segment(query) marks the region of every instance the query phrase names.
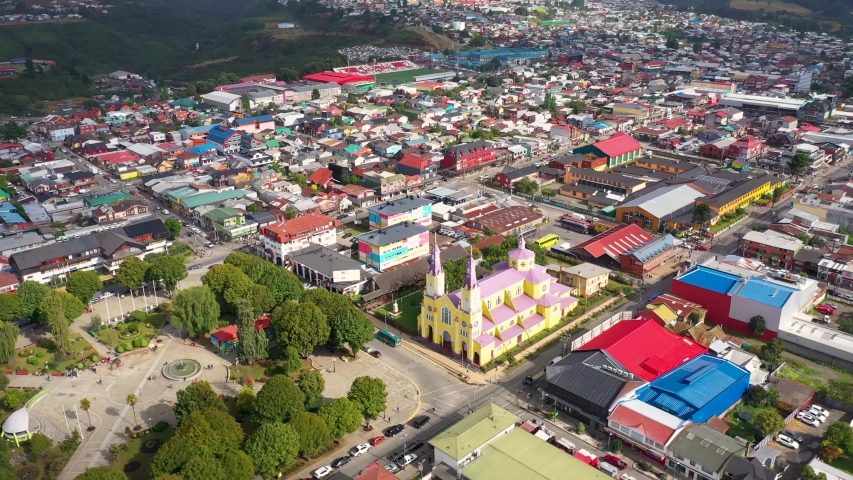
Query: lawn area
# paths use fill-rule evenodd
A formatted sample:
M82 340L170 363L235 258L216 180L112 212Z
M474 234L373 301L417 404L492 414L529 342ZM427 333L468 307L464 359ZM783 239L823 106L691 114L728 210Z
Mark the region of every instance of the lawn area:
M812 387L818 389L824 385L824 380L820 371L811 367L786 358L786 365L782 367L777 376L780 378L786 378Z
M404 297L397 300L398 307L400 314L396 317L396 321L404 327L414 332L417 332L417 318L420 313L421 305L423 298L423 292L420 291ZM377 318L384 319L387 312L389 320L393 316L389 313L393 311L393 302L376 309L374 313Z
M72 334L70 338L72 352L66 358L54 359L56 353L55 344L51 339L36 345L17 351L12 361L8 364L2 364L5 371L25 371L32 373L44 370L46 363L50 371L57 372L63 372L81 362L84 367L92 363L90 358L96 353L91 345L80 334Z
M849 456L843 456L837 460L829 463L831 466L847 472L849 473L853 473L853 457Z
M369 231L369 224L365 222L361 224L352 226L352 227L346 229L346 233L350 233L354 236L360 235Z
M751 420L747 421L738 416L738 412L748 412L756 415L760 412L766 410L776 411L785 418L784 412L779 412L776 408L771 406L757 407L752 407L742 403L729 413L725 420L729 427L725 434L731 437L741 437L753 443L760 441L763 437L759 431L754 427Z
M144 338L150 343L154 336L162 327L166 320L166 316L161 313L152 313L146 317L145 321L122 323L108 329L103 329L98 331L98 337L102 342L111 347L115 348L121 344L129 343L138 338Z
M414 77L426 75L440 72L441 70L434 70L426 68L418 69L404 71L378 74L375 76L378 83L391 83L395 80L401 83L414 81Z
M742 215L733 215L727 219L726 218L722 218L714 225L710 227L711 232L716 234L721 230L733 224L746 216L746 212Z
M145 434L135 439L131 439L123 444L124 448L118 455L117 459L113 462L112 467L117 470L122 471L132 480L147 480L151 477L149 468L155 453L175 432L175 427L171 425L161 432ZM152 449L143 448L148 441L154 441L159 443ZM129 472L125 469L132 463L138 464L137 469ZM117 435L123 437L123 433Z

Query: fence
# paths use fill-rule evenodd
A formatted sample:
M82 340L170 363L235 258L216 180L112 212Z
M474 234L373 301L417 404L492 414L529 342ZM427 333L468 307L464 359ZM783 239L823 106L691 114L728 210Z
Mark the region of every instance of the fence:
M831 408L837 409L849 413L853 413L853 405L832 397L830 397L823 393L818 393L815 398L816 401L825 405Z
M774 435L769 435L754 445L755 450L760 447L767 445L774 437ZM784 419L784 425L786 426L793 421L796 415L800 410L796 409Z
M545 204L550 205L588 215L610 221L615 221L615 215L608 215L601 212L594 212L588 209L570 205L552 199L547 197L537 196L520 193L515 193L517 196Z
M630 320L634 318L632 312L628 311L622 311L616 313L581 336L572 341L571 348L573 352L616 324L624 320Z

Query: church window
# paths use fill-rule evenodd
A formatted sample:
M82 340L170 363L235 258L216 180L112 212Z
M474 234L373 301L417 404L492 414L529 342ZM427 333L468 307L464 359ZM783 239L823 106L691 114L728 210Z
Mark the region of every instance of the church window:
M443 307L442 310L442 323L446 324L447 325L452 325L451 313L449 309L447 307Z

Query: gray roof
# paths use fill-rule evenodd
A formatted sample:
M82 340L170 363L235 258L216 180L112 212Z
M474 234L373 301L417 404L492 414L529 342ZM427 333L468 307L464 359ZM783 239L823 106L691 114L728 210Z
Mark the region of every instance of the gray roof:
M713 472L719 472L732 455L742 455L747 447L733 438L726 435L703 424L696 424L688 427L681 431L670 444L669 448L672 452L696 463Z
M755 458L748 459L738 456L731 456L723 471L730 475L733 480L775 480L777 473L767 468L761 464L761 461Z
M593 351L580 351L572 352L553 366L546 367L548 382L546 388L547 392L560 398L569 393L585 400L604 409L609 409L612 404L623 395L625 388L631 383L634 389L640 387L644 382L640 380L632 380L603 369L602 366L625 371L629 370L604 352L599 350Z
M432 201L425 198L417 197L404 197L404 198L387 202L379 205L375 205L368 208L368 212L389 216L408 211L424 206L432 204Z
M301 264L310 269L320 273L332 279L334 271L355 270L359 270L361 280L365 280L368 276L362 269L361 263L349 257L340 254L328 248L318 245L313 245L291 253L290 256L295 262Z
M747 180L722 193L713 196L707 199L707 203L711 206L723 206L743 196L759 187L762 184L773 181L772 175L763 175L759 177Z
M41 263L47 260L78 255L91 250L100 250L100 246L95 235L89 235L79 238L75 238L65 241L15 253L10 257L10 261L16 266L18 271L36 267Z
M0 239L0 252L11 250L30 245L38 244L44 242L44 237L36 232L28 232L20 234L7 236Z
M385 246L422 233L429 232L429 228L425 226L408 222L404 222L375 230L355 237L360 241L373 245L380 246Z
M562 271L564 272L580 276L580 277L588 279L602 275L608 275L612 270L590 263L583 263L564 270Z
M687 185L680 185L660 188L646 195L641 196L620 206L619 208L638 207L654 217L661 218L687 206L695 203L695 199L704 196L701 192Z

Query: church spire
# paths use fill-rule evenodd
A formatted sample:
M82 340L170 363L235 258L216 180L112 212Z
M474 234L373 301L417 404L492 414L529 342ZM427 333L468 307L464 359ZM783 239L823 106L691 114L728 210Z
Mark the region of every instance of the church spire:
M433 244L431 254L429 261L429 274L436 275L442 273L443 269L441 264L440 253L440 249L436 240Z
M472 255L469 255L468 264L467 264L465 281L462 288L468 287L466 288L471 289L478 286L478 283L476 275L476 269L474 259Z

